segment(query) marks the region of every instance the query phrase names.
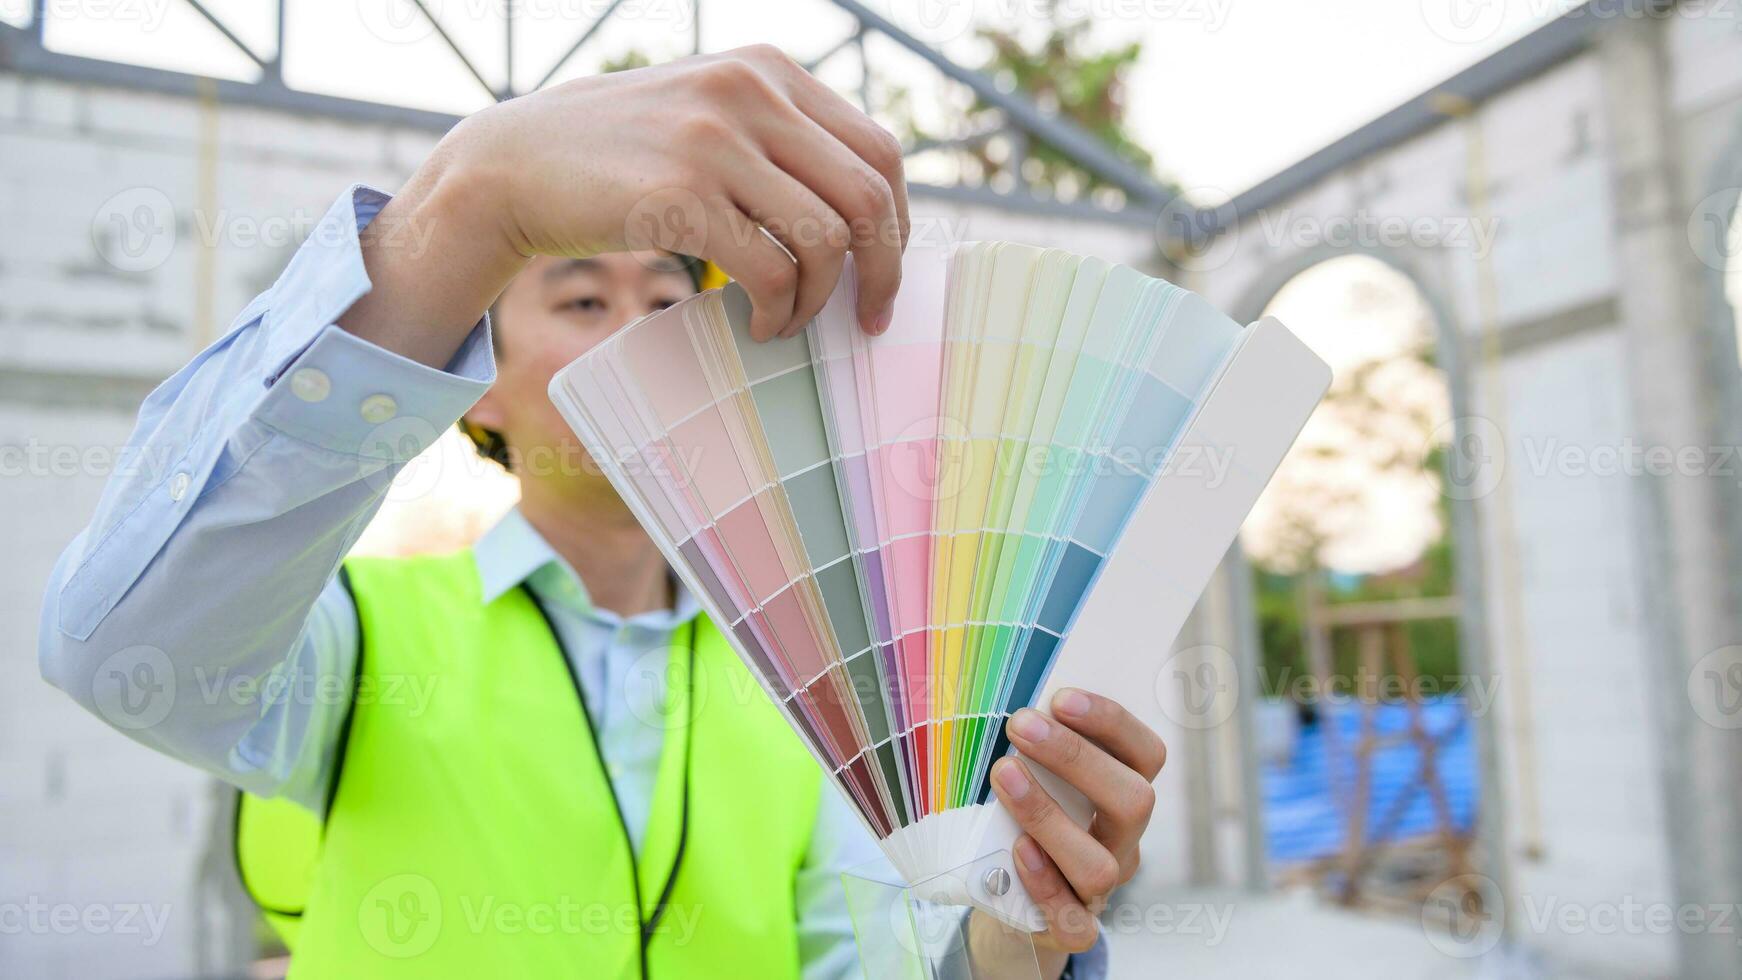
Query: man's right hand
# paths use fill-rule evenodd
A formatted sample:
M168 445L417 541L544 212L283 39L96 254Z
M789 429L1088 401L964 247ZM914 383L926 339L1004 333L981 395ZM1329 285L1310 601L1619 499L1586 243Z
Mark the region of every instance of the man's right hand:
M744 286L754 303L752 334L761 339L795 332L822 308L838 277L848 250L856 257L859 323L872 333L887 327L908 232L908 211L899 144L894 137L773 47L757 46L650 68L576 80L483 110L457 125L364 234L364 257L374 288L339 320L348 331L435 367L446 363L483 311L532 255L585 256L628 249L660 248L709 258Z

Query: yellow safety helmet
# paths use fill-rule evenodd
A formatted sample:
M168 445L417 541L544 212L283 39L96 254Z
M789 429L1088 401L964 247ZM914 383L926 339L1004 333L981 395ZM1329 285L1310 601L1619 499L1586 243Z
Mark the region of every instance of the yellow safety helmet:
M505 468L509 468L509 458L506 444L499 434L461 418L457 424L458 429L469 438L480 455L501 465ZM698 291L703 291L725 285L731 280L716 264L706 260L697 260L692 267Z
M731 279L716 265L710 261L702 260L699 275L699 290L704 290L725 286Z

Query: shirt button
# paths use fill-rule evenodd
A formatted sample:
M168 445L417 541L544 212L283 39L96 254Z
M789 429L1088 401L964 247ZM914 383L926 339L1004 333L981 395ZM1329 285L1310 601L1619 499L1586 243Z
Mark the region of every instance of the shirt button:
M383 394L375 394L364 399L360 406L360 414L365 421L374 424L384 423L394 418L397 413L397 403L393 397Z
M303 368L293 372L290 379L291 389L294 395L305 402L317 403L327 398L331 390L330 377L324 372L315 368Z
M172 479L168 490L172 501L179 501L184 497L191 483L190 477L186 472L176 474Z

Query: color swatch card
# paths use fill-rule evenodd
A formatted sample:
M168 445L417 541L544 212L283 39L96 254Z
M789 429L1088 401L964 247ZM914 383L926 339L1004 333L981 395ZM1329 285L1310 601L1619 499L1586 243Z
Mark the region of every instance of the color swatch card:
M733 284L634 322L556 375L550 395L590 452L904 877L932 900L977 905L1016 925L1039 925L1020 884L999 895L986 892L985 858L1007 864L1017 830L990 792L990 765L1010 751L1005 722L1067 681L1119 700L1141 717L1155 718L1152 676L1250 507L1330 382L1328 368L1273 319L1242 328L1181 287L1091 257L1012 243L973 243L945 251L909 248L890 329L870 337L856 327L852 261L822 313L795 338L758 344L749 337L750 300ZM1082 820L1087 807L1060 779L1043 772L1043 782ZM1224 469L1174 465L1205 450L1228 454ZM1129 619L1132 608L1156 612L1142 625ZM952 873L976 861L975 876Z

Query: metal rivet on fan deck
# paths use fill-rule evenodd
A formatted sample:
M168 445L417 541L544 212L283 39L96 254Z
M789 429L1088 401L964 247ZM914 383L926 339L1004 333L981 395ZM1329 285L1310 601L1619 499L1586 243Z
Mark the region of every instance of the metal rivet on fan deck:
M986 872L983 879L983 884L987 892L994 896L1003 896L1010 890L1011 878L1009 873L1004 867L993 867Z

